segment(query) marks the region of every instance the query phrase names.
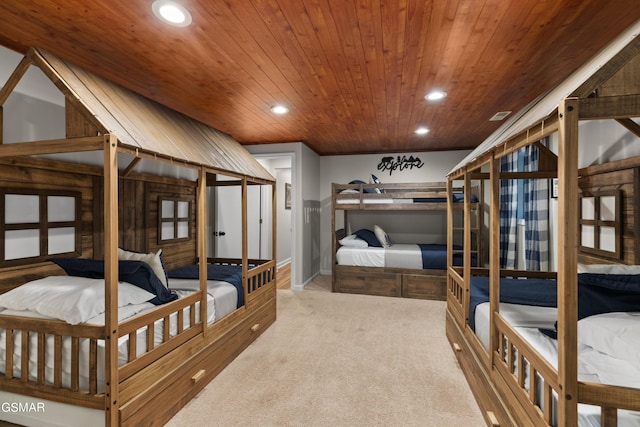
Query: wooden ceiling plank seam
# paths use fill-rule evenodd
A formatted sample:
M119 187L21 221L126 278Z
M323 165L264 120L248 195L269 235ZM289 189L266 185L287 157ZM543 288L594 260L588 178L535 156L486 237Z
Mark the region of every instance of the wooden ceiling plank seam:
M367 137L361 131L362 128L360 119L361 115L355 113L361 110L359 101L356 96L356 88L354 84L353 73L353 67L349 65L348 55L344 48L348 45L352 46L353 42L343 28L338 25L330 3L326 3L328 11L324 12L320 9L319 16L322 16L324 21L327 26L327 32L334 35L333 37L320 37L320 41L331 39L331 50L340 60L340 64L336 61L329 61L331 71L334 75L339 88L339 93L343 94L341 97L345 114L344 120L346 121L347 130L353 139L363 140ZM344 74L344 79L339 77Z
M337 38L340 33L331 17L329 12L323 11L321 4L315 0L303 0L300 4L302 12L314 30L308 38L314 47L313 54L317 58L316 62L321 64L321 69L324 73L319 75L322 86L328 94L327 99L324 101L330 112L328 116L337 126L341 126L349 136L349 139L358 139L353 126L355 118L347 106L354 103L350 100L352 91L341 82L341 73L335 70L337 66L340 70L346 70L347 68L340 42ZM339 62L339 66L332 65L334 61ZM329 28L328 24L333 24L333 29ZM291 16L287 18L291 21Z
M425 49L429 29L424 24L428 21L423 18L429 15L433 6L433 2L416 2L413 9L408 10L407 15L408 21L407 25L408 29L405 42L406 50L404 54L405 59L402 72L404 89L402 96L405 103L412 106L406 114L399 114L399 126L406 139L418 138L422 144L428 145L434 134L432 133L426 138L414 136L415 129L419 126L429 127L433 123L430 119L431 115L427 114L427 104L424 98L428 88L420 87L421 73L423 66L423 58L422 53Z
M311 107L304 93L300 93L299 85L306 85L305 79L295 65L295 61L291 57L291 51L286 49L281 42L266 24L259 13L242 15L257 18L250 21L250 25L244 20L239 19L246 30L254 39L272 63L272 68L277 70L281 77L276 81L269 73L273 86L278 89L271 94L274 99L269 103L265 103L267 108L271 107L275 102L286 102L291 110L298 111L302 110L301 106ZM257 37L254 32L255 30L259 35L261 31L269 31L273 38ZM300 115L297 119L308 124L312 121L312 116ZM272 57L272 53L275 49L272 47L276 45L278 50L284 54L278 58ZM251 7L256 13L257 11L255 2L245 7ZM298 95L296 96L288 96L284 99L286 93ZM308 93L311 93L311 88L307 87ZM277 97L274 93L278 93Z
M337 140L340 117L337 110L329 108L331 99L335 98L334 92L327 92L330 78L325 67L326 60L316 55L312 55L313 52L320 52L320 46L316 31L316 27L303 4L299 3L293 4L278 2L279 12L292 28L297 45L292 46L295 53L299 52L299 57L309 66L311 81L315 82L315 87L319 92L319 96L315 96L314 111L322 111L323 118L318 117L318 121L325 125L324 132L320 132L321 138L328 140ZM324 145L321 141L316 148L320 153L324 151L320 147ZM302 10L293 10L295 6L302 7ZM327 123L335 124L333 126L326 127ZM310 27L315 31L309 31Z
M314 151L329 154L348 151L355 147L364 152L382 152L395 149L416 147L416 151L474 147L500 124L478 122L482 113L508 102L515 110L563 77L564 72L590 56L640 16L640 5L637 1L571 0L550 3L525 0L512 4L505 18L492 0L449 2L407 2L408 14L426 6L435 9L429 20L442 16L455 20L460 18L450 13L459 5L466 10L483 10L471 36L467 31L465 59L437 56L423 58L421 68L411 70L418 60L411 57L414 38L432 37L425 55L442 51L437 38L448 38L448 22L438 29L439 35L413 35L412 21L406 25L399 97L399 117L387 118L386 111L369 113L371 106L362 104L364 99L385 99L365 84L380 81L373 73L377 66L361 59L349 38L367 47L377 37L359 29L381 14L379 2L347 2L343 14L338 14L339 2L307 0L306 6L320 8L328 22L332 16L338 29L355 8L352 26L346 35L339 64L348 65L342 72L327 54L300 51L323 49L315 40L333 26L329 21L325 27L300 25L305 19L283 20L282 9L300 19L301 3L282 0L254 0L250 6L219 2L215 4L216 19L236 21L234 13L269 23L269 17L257 17L257 9L269 15L272 8L281 15L272 18L276 24L263 37L247 22L259 44L248 38L228 46L216 41L233 39L234 28L225 27L225 33L200 40L201 33L211 31L216 24L195 19L196 29L159 31L163 28L144 4L131 4L126 17L110 18L112 4L97 3L92 8L80 0L69 0L72 6L61 9L54 0L7 0L0 5L0 40L25 51L29 45L39 45L89 70L94 70L114 81L228 133L240 140L255 143L281 141L288 135L309 145ZM411 103L412 81L417 80L426 87L436 75L472 83L456 83L449 93L446 107L433 112L418 103ZM264 111L264 100L291 90L301 101L302 120L292 114L281 120ZM328 78L343 92L345 114L324 110L323 100L308 94L318 94ZM434 125L428 139L404 136L413 118L423 116L443 125ZM497 21L494 27L501 37L495 35L477 50L472 48L482 40L476 34L494 16ZM488 62L485 56L473 67L479 52L486 52L486 44L497 45L507 56L495 56L497 66ZM246 52L261 55L252 63L234 61L234 49L242 49L243 42L252 43ZM283 48L270 52L273 34L280 36L276 45L296 47L294 52L287 51L281 67L272 64ZM488 97L485 91L495 88L499 81L509 81L509 92L522 94L511 98L504 90ZM193 16L212 9L209 2L193 0ZM382 60L382 73L390 69L381 53L363 51L361 57ZM384 127L387 120L395 120L397 139ZM521 71L509 71L510 62L518 62ZM109 23L110 35L106 38L103 30L105 21ZM298 62L303 52L310 65ZM149 37L154 37L156 48L150 49ZM398 9L398 5L385 5L386 11ZM449 73L438 73L439 67L449 67ZM456 93L470 91L467 95L456 98ZM483 11L493 8L495 13L491 16ZM407 77L408 73L420 73L420 77ZM183 91L194 91L193 96L184 96ZM126 19L137 17L136 26ZM554 63L553 69L538 64ZM378 117L375 127L369 117ZM465 73L471 73L472 79L464 79ZM151 68L154 58L162 59ZM264 72L253 79L251 73ZM98 14L101 25L93 18ZM358 76L358 69L367 77Z
M357 111L361 112L356 117L362 117L361 121L356 122L356 126L363 130L365 134L358 137L364 140L368 140L372 141L376 139L377 132L377 126L375 114L374 99L371 92L365 89L371 87L371 83L369 80L369 75L366 71L366 58L364 48L362 30L360 23L361 20L358 11L363 10L361 5L348 3L350 6L347 14L344 10L331 11L336 27L346 29L350 29L345 35L348 41L343 44L343 52L352 82L354 99L357 103ZM375 126L367 126L366 124L375 124ZM370 18L370 14L362 14Z
M388 137L391 144L397 144L399 136L397 119L401 112L401 105L400 101L402 80L402 66L406 26L406 1L403 0L397 3L393 3L394 8L391 12L390 3L386 3L386 7L383 7L384 12L383 17L387 17L383 24L383 34L384 52L383 57L385 65L385 79L387 83L388 91L387 104L386 108L387 116Z
M384 141L388 134L386 125L387 121L386 107L387 91L387 87L385 83L385 66L382 58L384 50L382 8L379 0L375 0L375 2L370 9L373 14L371 21L370 31L373 35L373 44L369 46L365 51L365 60L368 65L367 72L369 76L369 80L374 82L371 90L373 91L372 96L376 106L376 118L377 142L371 149L379 151L384 151L380 141ZM363 27L363 21L359 18L359 25ZM347 150L349 148L344 146L343 150Z

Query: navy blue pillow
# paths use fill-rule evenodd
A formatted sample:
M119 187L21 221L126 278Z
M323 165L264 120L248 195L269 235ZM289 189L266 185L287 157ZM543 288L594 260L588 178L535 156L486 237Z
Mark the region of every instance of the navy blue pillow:
M376 247L383 247L373 231L366 229L360 229L353 233L357 237L367 242L369 246Z
M359 180L353 180L348 183L350 184L367 184L366 182ZM371 188L364 188L363 191L365 193L376 193L375 189Z
M160 305L172 301L178 298L177 294L165 287L149 265L142 261L124 260L118 262L119 281L130 283L156 295L156 297L150 300L151 304ZM54 258L49 260L60 266L70 276L74 276L100 279L104 277L104 261L78 258Z

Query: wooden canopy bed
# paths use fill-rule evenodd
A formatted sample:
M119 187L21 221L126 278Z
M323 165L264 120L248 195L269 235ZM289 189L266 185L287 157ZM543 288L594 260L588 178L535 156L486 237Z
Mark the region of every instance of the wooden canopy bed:
M374 295L445 300L446 296L446 273L447 247L444 234L440 243L393 244L388 247L378 247L376 237L357 235L366 232L370 234L378 225L370 224L371 229L353 230L354 234L348 237L344 227L335 222L339 215L345 228L349 225L349 213L367 211L383 214L387 212L438 212L446 216L447 182L434 183L409 183L365 184L361 183L341 184L332 183L332 229L336 231L332 249L332 290L336 292L359 293ZM477 258L480 238L480 228L476 220L473 241L473 256ZM480 188L473 188L474 201L471 205L478 220L482 216L477 198ZM455 258L462 262L461 238L457 245L452 246ZM348 238L354 238L360 244L363 238L369 240L368 244L352 246ZM456 192L451 196L458 201L462 201L462 193ZM460 208L458 213L462 213L462 203L456 203Z
M489 269L473 268L470 263L471 256L466 250L463 267L455 267L449 258L447 274L447 335L488 425L543 425L566 426L587 425L624 426L640 424L640 377L637 332L640 327L640 236L638 232L640 197L640 158L636 157L578 169L579 141L579 120L613 119L640 138L640 127L631 118L640 116L640 40L638 23L565 82L532 105L511 122L506 124L449 174L449 182L462 180L467 186L476 180L486 181L489 195ZM500 231L500 192L500 180L546 179L558 179L557 212L557 272L511 270L500 268ZM541 161L536 172L501 172L500 159L529 145L537 143L546 136L557 137L557 158ZM465 201L465 242L471 239L469 202ZM515 292L535 291L533 299L514 297ZM636 339L631 339L621 331L636 331ZM487 302L481 310L478 301ZM449 216L454 207L449 203Z
M275 259L248 259L247 210L247 185L267 185L275 199L274 179L236 141L224 134L89 73L46 52L31 49L0 91L1 107L30 66L37 66L65 95L66 139L0 144L0 236L0 307L0 358L0 401L20 403L42 411L1 412L1 420L25 425L55 422L67 425L163 425L276 319ZM238 259L207 259L207 186L239 184L242 192L242 257ZM47 291L68 288L81 303L70 313L54 314L29 306L25 309L8 309L9 297L29 288ZM75 160L69 154L97 152L98 165ZM128 284L130 269L144 274L144 289ZM17 250L24 235L36 241L35 249ZM33 212L10 213L17 204L41 206ZM73 206L67 218L58 218L52 206ZM220 278L212 276L213 266L234 271ZM84 310L94 309L93 299L103 303L88 315ZM234 181L215 181L219 173ZM61 306L68 305L59 295L53 295ZM88 288L96 291L87 298L84 294Z

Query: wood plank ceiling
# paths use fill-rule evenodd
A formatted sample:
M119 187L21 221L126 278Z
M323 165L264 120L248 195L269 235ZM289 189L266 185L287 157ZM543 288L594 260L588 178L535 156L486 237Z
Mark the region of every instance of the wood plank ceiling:
M150 10L152 1L108 0L3 0L0 4L0 44L23 53L29 46L37 46L227 133L244 144L302 141L321 155L472 149L501 124L488 119L499 111L516 111L572 72L640 17L639 0L254 0L183 0L194 20L189 27L171 27L159 21ZM431 88L443 88L449 95L438 103L427 103L423 97ZM290 113L281 117L271 113L270 107L278 102L288 105ZM431 132L421 137L413 132L419 126L427 126Z

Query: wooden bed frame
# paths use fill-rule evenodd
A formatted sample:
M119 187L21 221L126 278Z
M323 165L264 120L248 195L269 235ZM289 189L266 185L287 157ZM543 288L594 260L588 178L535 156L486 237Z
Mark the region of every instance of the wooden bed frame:
M58 191L73 189L81 194L78 257L105 260L105 326L73 325L60 321L0 315L0 328L7 330L7 366L11 366L15 332L37 334L37 370L29 372L28 357L21 357L20 377L14 377L11 371L0 374L0 390L46 401L59 402L103 411L105 425L163 425L276 319L275 259L248 260L247 213L247 185L272 186L273 228L275 233L275 181L243 148L228 136L101 79L46 53L30 50L0 93L1 107L28 67L37 65L65 95L67 139L0 144L0 187L24 191ZM167 270L194 264L200 265L200 291L119 323L117 302L118 246L145 252L162 250ZM234 177L242 192L242 259L208 259L201 255L207 253L207 185L216 185L216 174ZM221 262L241 265L245 304L211 326L195 318L196 304L200 303L202 319L206 319L206 262ZM158 238L159 200L165 196L190 201L190 237L164 243ZM136 356L136 345L130 345L128 362L118 367L118 338L126 336L133 337L140 327L153 332L154 322L174 316L181 320L186 309L192 314L188 327L178 321L177 334L170 338L168 329L163 331L164 339L160 345L147 344L148 351ZM0 264L0 294L33 279L65 273L46 259L33 262L11 262ZM100 150L104 164L97 166L31 156ZM78 342L85 339L90 342L90 386L84 390L78 383ZM195 180L135 172L141 159L150 164L164 164L164 170L177 166L195 176ZM50 384L44 380L45 339L51 336L55 339L54 381ZM71 387L62 386L63 338L71 341ZM104 341L104 391L98 391L98 341ZM118 168L118 157L131 159L127 168ZM23 339L20 344L24 350L29 344ZM276 253L274 238L272 253Z
M347 224L348 213L354 211L374 211L378 212L393 211L439 211L446 215L447 204L442 202L420 203L410 203L415 198L435 198L439 199L447 197L447 182L442 182L429 183L346 184L332 184L332 229L336 231L332 244L332 291L339 292L438 300L446 300L446 270L428 269L415 269L380 267L370 267L337 265L336 254L340 246L339 242L345 235L345 229L336 229L336 211L343 211L345 224ZM479 260L480 258L481 228L477 220L473 243ZM471 203L478 219L482 218L482 202ZM406 203L382 203L377 201L392 198ZM481 187L471 189L481 201ZM343 194L343 190L357 190L359 193ZM463 203L456 203L455 208L462 212ZM356 203L340 203L340 200L345 200L356 201ZM381 193L364 191L377 188Z
M499 233L489 234L489 270L473 269L468 262L470 255L465 253L464 268L455 268L448 262L446 331L450 343L489 426L552 425L555 417L558 426L576 426L578 421L577 403L585 403L601 407L601 425L617 425L617 409L640 411L640 390L577 381L577 263L604 263L639 264L640 234L636 230L639 223L638 208L640 204L640 157L632 158L578 170L578 120L613 118L640 138L640 127L628 117L640 117L640 79L640 39L633 38L603 66L577 88L569 98L560 100L559 106L552 114L496 143L493 147L452 172L448 180L462 180L466 183L479 178L489 180L491 207L499 206L499 178L559 178L558 211L558 273L546 273L506 270L499 269ZM555 277L558 285L558 370L552 367L505 321L498 311L499 278L506 275L517 277ZM593 250L580 250L579 228L582 220L578 217L579 193L585 196L614 191L621 195L617 238L620 242L620 251L606 256ZM468 324L470 276L478 274L488 275L490 279L491 352L487 352ZM558 159L545 158L538 172L500 174L500 158L553 133L558 135ZM522 366L522 357L530 363L529 378L537 374L543 378L544 409L536 405L534 397L539 384L526 391L522 373L516 374L515 365ZM499 229L499 209L490 209L490 230ZM556 414L550 410L553 392L558 396ZM470 231L465 231L465 241L470 241ZM470 213L467 206L465 214L466 226Z

